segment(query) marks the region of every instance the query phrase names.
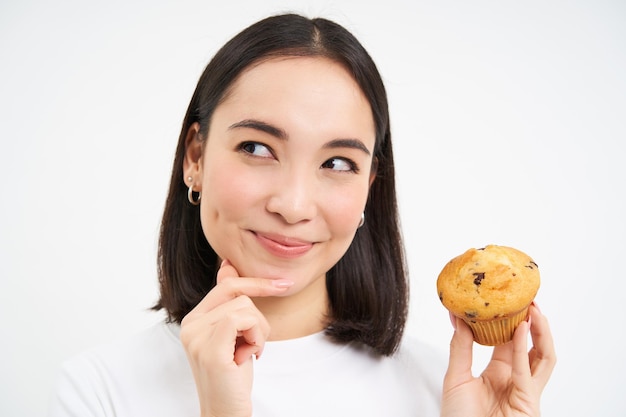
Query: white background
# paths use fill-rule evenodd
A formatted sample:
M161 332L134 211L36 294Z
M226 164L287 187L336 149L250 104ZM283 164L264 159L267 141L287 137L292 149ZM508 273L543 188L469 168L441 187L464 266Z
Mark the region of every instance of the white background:
M217 48L242 28L266 15L292 10L311 16L321 15L342 23L360 39L378 64L389 91L402 217L412 277L412 308L408 331L445 350L452 332L447 313L436 298L435 279L446 261L468 248L493 243L515 246L533 256L541 268L542 284L537 301L551 321L560 360L543 397L543 416L625 416L623 377L626 373L623 344L626 240L625 202L626 78L626 3L619 1L356 1L100 1L1 1L0 6L0 416L43 416L55 374L62 360L92 346L133 333L161 319L161 315L146 311L157 298L155 258L157 233L179 127L199 75ZM477 368L490 351L477 347Z

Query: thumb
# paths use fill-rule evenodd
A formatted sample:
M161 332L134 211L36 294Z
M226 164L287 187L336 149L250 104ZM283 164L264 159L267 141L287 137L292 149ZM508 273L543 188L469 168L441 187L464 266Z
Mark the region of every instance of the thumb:
M238 272L230 262L228 259L223 259L217 274L216 280L217 284L227 278L231 278L235 277L236 278L240 276Z
M460 318L454 317L455 331L450 344L450 350L449 365L444 380L444 385L446 389L450 389L459 385L472 379L472 375L471 371L472 365L473 335L471 330L467 324Z

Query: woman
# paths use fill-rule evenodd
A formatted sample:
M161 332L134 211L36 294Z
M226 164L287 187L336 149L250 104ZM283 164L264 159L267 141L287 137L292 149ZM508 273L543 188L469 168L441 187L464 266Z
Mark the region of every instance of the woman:
M429 416L539 416L539 398L554 365L554 352L546 319L532 306L529 321L518 328L513 342L495 349L493 359L480 379L471 377L472 333L461 321L456 321L445 380L436 354L416 342L403 339L408 294L404 255L397 215L393 161L386 93L375 65L357 40L342 27L326 20L284 14L263 20L240 32L217 53L202 74L182 125L161 231L159 256L161 297L154 309L165 309L170 322L151 329L133 339L90 352L66 364L51 415L115 415L288 416L292 415ZM530 328L535 346L528 354L525 339Z

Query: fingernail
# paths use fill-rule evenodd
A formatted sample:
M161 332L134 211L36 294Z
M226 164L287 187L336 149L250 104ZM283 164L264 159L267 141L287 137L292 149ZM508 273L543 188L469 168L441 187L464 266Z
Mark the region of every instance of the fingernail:
M456 316L454 316L450 311L449 315L452 326L454 329L455 331L456 329Z
M541 312L541 310L535 301L533 301L532 304L539 312L540 314Z
M273 286L277 288L285 289L290 287L294 285L294 281L287 279L275 279L271 281Z

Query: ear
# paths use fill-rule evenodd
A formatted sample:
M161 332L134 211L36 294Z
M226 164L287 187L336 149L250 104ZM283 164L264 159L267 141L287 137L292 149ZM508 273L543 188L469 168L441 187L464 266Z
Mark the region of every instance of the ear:
M190 126L187 132L185 142L185 151L183 163L183 181L188 185L194 184L193 191L201 191L202 177L202 165L203 143L200 137L199 129L200 129L199 123L195 122Z

